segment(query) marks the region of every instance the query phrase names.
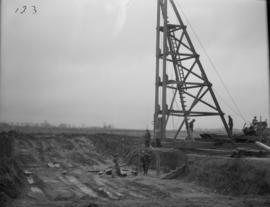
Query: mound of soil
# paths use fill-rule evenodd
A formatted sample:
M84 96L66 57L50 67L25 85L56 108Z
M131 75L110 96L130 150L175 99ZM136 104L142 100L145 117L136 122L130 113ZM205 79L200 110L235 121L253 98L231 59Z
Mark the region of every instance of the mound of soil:
M20 137L15 139L15 154L18 158L18 162L21 166L25 166L27 167L43 165L50 162L61 163L67 166L61 166L64 167L68 167L74 165L95 165L99 163L103 163L108 158L117 153L120 157L124 157L135 145L136 147L141 140L142 139L133 137L116 135L104 134L89 135L83 134L63 134L56 137L52 135L51 136L33 135L31 138L21 133Z
M140 165L140 158L146 150L151 156L151 164L150 168L156 169L156 165L157 153L160 158L160 166L161 172L166 173L182 166L187 166L186 171L180 175L179 179L184 179L189 182L194 182L206 187L213 189L218 192L223 194L238 195L270 195L270 160L267 158L247 158L239 159L226 157L210 156L186 154L179 150L162 148L148 149L138 147L132 150L127 154L126 159L129 164Z
M142 138L127 136L122 135L102 134L97 134L92 136L88 136L91 140L95 147L97 152L104 155L108 156L109 155L118 154L122 157L125 157L131 151L138 148L143 141Z
M26 179L25 179L23 171L21 170L15 160L11 158L7 158L5 159L1 159L0 162L0 206L3 207L7 205L10 200L18 197L26 183Z
M250 194L263 195L270 194L270 160L265 159L233 159L229 158L197 157L189 157L188 170L185 178L190 181L195 181L200 184L208 187L212 188L221 193L228 194L241 195Z
M142 164L140 163L140 159L144 154L145 152L149 154L150 156L150 168L152 169L156 169L157 165L156 166L157 160L158 159L159 159L160 165L160 170L163 172L168 172L175 169L180 166L181 166L187 162L187 158L185 154L179 150L166 148L156 148L148 149L141 147L137 147L130 151L125 158L128 164L138 165Z

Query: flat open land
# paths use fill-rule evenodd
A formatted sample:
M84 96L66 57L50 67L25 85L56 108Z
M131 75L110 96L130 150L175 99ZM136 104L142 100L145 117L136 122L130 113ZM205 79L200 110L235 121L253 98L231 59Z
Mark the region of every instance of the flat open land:
M139 158L143 148L143 142L142 138L120 135L98 134L87 135L77 134L60 134L56 135L32 134L18 134L14 140L16 161L24 172L27 183L21 195L7 205L14 207L67 207L136 206L161 206L206 207L210 206L219 207L249 207L270 206L270 158L230 158L233 147L228 143L222 147L209 143L199 143L196 150L192 150L191 144L184 144L180 141L175 143L168 141L160 151L161 161L161 171L159 177L156 172L154 159L151 160L150 174L146 176L141 172ZM119 155L121 169L127 173L126 177L111 176L101 172L114 166L112 160L115 153ZM175 179L161 179L163 175L181 165L185 165L187 170ZM139 170L137 177L131 173L136 166ZM205 151L205 147L213 149Z

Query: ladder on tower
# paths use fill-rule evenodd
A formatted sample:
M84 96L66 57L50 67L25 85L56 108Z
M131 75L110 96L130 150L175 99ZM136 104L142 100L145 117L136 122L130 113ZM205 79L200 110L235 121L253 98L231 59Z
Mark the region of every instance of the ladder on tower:
M183 70L181 67L181 61L180 57L181 58L179 53L178 52L180 45L178 47L177 42L172 36L168 36L170 37L171 45L172 43L173 54L175 55L174 58L172 54L173 61L175 61L175 65L177 69L178 75L179 73L179 78L181 86L181 89L186 90L185 77Z
M190 132L188 120L189 117L220 116L220 117L229 137L231 134L219 104L212 88L212 84L208 79L197 53L186 29L186 26L183 22L176 6L173 0L157 0L157 14L156 47L156 73L155 96L155 108L154 119L155 123L161 123L158 125L154 123L154 132L159 131L159 125L160 127L160 135L155 132L155 138L166 139L166 129L168 121L170 117L179 117L181 122L175 135L174 138L176 138L185 124L189 138L190 136ZM168 12L168 1L169 1L177 21L175 24L169 23ZM167 102L169 98L167 95L167 89L174 90L174 94L171 100L170 108L168 111ZM178 95L179 94L181 106L179 110L172 109ZM174 76L172 80L168 80L167 75L168 71L173 69ZM160 81L160 74L162 74L162 85ZM168 63L174 67L167 68ZM162 59L162 67L161 69L160 62ZM162 107L158 104L162 102ZM203 111L198 109L203 107Z
M174 68L176 78L177 82L176 82L180 100L182 108L183 118L184 116L184 121L186 124L187 129L188 137L190 136L188 124L188 115L189 115L186 109L186 107L187 107L185 98L184 93L187 89L186 83L185 80L185 75L183 70L181 66L181 56L179 52L180 44L180 42L178 46L177 41L174 37L175 35L174 31L170 31L170 29L174 29L174 25L170 25L169 23L169 28L167 36L168 37L168 41L171 53L171 56Z

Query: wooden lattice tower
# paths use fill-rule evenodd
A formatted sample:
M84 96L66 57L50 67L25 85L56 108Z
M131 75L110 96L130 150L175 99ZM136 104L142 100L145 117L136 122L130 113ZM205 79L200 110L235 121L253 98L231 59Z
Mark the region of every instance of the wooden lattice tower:
M170 0L170 5L177 20L176 24L169 23L167 12L168 10L168 0L157 0L157 22L156 45L156 77L155 100L154 129L154 137L158 139L162 139L166 137L166 129L168 121L172 117L177 117L181 119L180 125L174 136L175 139L183 127L185 126L188 136L190 136L190 131L188 122L191 117L206 116L220 116L222 122L227 132L228 136L231 136L230 131L212 88L212 85L209 81L191 40L187 32L186 27L183 22L173 0ZM179 109L176 109L177 102L180 106ZM169 90L171 90L171 98L170 95ZM168 74L172 74L170 78Z

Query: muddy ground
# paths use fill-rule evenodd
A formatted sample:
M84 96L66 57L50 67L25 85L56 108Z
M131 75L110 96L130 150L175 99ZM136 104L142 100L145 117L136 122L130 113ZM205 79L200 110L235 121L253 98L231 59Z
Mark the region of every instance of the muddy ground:
M131 174L132 169L139 166L139 162L129 162L137 149L139 154L142 147L142 138L114 135L99 134L95 135L30 135L24 134L15 138L15 159L24 172L28 183L20 197L12 201L8 206L13 207L75 207L114 206L161 206L206 207L210 206L221 207L233 206L235 207L270 206L270 165L269 158L243 159L239 160L225 155L218 155L198 154L190 152L181 152L180 155L186 156L185 162L189 164L188 171L177 179L167 180L161 179L163 172L157 177L155 169L151 169L148 176L144 176L140 171L138 177ZM109 175L97 173L113 166L112 157L115 152L119 154L122 167L127 173L127 177L113 177Z

